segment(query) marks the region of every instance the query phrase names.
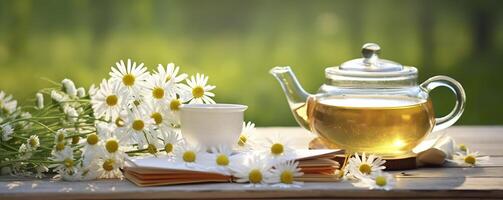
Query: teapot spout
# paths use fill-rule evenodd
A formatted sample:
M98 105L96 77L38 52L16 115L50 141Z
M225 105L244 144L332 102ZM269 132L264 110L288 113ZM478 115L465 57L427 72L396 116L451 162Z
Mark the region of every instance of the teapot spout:
M295 75L289 66L281 67L278 66L271 69L270 72L279 82L285 94L291 110L297 122L305 129L310 130L306 103L310 95L310 94L305 91L300 84L297 79Z

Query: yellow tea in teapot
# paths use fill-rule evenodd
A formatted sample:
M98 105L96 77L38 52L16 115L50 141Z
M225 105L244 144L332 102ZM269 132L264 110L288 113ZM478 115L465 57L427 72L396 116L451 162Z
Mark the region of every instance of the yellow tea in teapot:
M416 98L398 97L382 97L365 96L361 97L332 97L311 102L307 112L311 129L318 134L325 140L349 152L366 152L389 156L398 155L402 155L410 152L432 129L435 123L435 117L432 104L430 100L421 100Z

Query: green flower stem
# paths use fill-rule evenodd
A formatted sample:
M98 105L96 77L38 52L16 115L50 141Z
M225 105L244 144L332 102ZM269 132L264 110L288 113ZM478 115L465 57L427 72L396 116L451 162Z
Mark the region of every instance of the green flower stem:
M137 153L141 153L146 151L149 149L137 149L139 150L128 151L124 153L130 154Z
M12 150L17 152L19 150L5 143L0 143L2 145Z
M59 103L74 103L75 102L80 103L81 102L85 102L86 103L91 101L87 99L80 99L78 100L72 100L62 101Z
M11 135L13 136L11 137L20 139L25 140L30 139L25 137L24 137L16 135L16 134Z
M18 152L13 152L9 151L5 153L2 153L2 156L11 155L15 155L20 153Z
M46 128L48 130L53 133L55 133L57 132L48 127L44 124L40 122L31 120L30 121L39 125Z

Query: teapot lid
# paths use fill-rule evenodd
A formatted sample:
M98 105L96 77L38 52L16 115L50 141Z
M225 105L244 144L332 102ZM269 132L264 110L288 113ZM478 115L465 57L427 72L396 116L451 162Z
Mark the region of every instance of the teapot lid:
M413 67L407 67L400 64L396 62L384 59L379 58L379 56L381 49L379 45L374 43L367 43L362 46L362 58L353 59L345 62L338 67L331 67L326 69L327 74L338 75L343 75L355 77L392 77L408 75L417 74L417 69Z

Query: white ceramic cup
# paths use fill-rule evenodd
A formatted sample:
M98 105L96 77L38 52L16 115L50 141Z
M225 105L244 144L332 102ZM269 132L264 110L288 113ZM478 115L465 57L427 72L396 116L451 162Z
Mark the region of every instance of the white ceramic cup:
M248 107L244 105L232 104L187 104L181 106L180 114L181 132L183 136L189 144L197 144L206 147L216 147L220 145L227 145L230 147L237 143L242 130L243 119L244 117L244 112Z

